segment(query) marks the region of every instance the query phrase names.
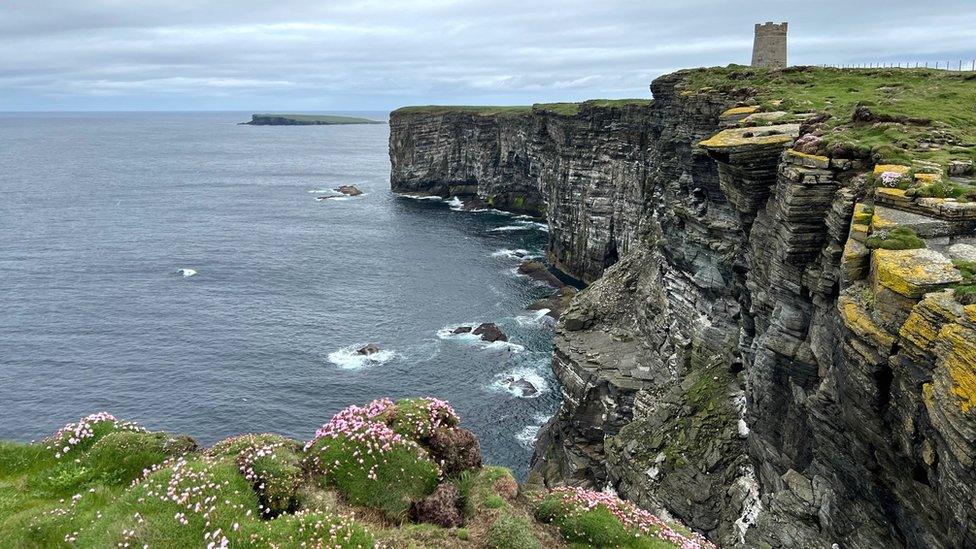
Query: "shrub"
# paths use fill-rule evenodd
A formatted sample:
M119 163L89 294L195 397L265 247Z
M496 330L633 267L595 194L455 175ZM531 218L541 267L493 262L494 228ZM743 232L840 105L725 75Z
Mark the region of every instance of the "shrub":
M533 532L531 525L523 519L508 515L504 515L493 523L487 533L486 546L492 549L538 549L540 545Z
M925 241L918 237L916 232L912 229L904 227L897 227L877 235L873 235L866 240L866 246L870 249L903 250L925 248L926 246Z

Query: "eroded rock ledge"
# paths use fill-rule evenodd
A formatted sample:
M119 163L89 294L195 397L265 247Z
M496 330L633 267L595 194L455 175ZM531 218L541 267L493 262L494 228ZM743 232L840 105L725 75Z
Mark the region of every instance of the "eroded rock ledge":
M581 109L575 115L555 115L539 109L504 116L395 114L390 138L396 191L450 193L448 182L463 180L466 191L490 198L512 192L532 198L546 214L551 230L550 258L569 273L594 282L573 301L556 328L552 368L562 384L564 403L538 439L531 482L612 488L648 510L671 513L720 544L756 547L959 547L976 545L976 482L973 459L976 428L976 316L967 294L976 293L976 248L971 248L975 207L966 200L931 197L933 182L949 186L952 172L972 174L971 161L952 161L945 173L929 165L882 166L855 142L820 146L824 117L815 112L759 112L761 89L733 83L720 89L690 85L699 73L688 70L653 82L654 103L635 109ZM973 153L943 134L944 149ZM859 134L866 124L901 124L855 118ZM954 178L950 185L972 185L971 180Z

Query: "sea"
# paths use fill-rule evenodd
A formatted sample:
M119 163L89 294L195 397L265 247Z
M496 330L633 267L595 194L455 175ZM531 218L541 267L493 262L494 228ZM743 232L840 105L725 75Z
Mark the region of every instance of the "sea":
M544 223L496 211L462 212L457 202L400 197L389 190L388 125L314 126L244 126L251 113L0 113L0 439L36 440L89 413L105 411L152 429L189 434L204 446L237 433L272 432L306 440L340 408L384 397L432 396L448 400L481 442L485 462L510 467L524 479L536 432L558 407L559 391L550 369L552 322L524 307L552 290L516 273L520 255L542 256L548 239ZM452 335L453 327L494 321L509 336L509 342L488 344L470 336ZM324 199L339 185L356 185L362 196ZM528 380L540 390L530 397L508 385L509 378ZM382 350L366 359L354 351L372 342ZM348 113L386 121L389 113Z

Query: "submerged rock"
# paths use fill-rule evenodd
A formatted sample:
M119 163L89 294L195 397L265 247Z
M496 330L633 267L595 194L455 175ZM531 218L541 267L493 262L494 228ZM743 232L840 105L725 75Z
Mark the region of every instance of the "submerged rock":
M473 334L480 336L482 340L487 342L508 341L508 338L495 323L482 323L472 331Z
M537 300L528 306L526 310L535 311L544 309L548 309L547 315L552 318L558 320L569 306L579 290L571 286L564 286L548 297Z
M450 333L456 335L469 333L474 329L470 326L460 326L456 328Z

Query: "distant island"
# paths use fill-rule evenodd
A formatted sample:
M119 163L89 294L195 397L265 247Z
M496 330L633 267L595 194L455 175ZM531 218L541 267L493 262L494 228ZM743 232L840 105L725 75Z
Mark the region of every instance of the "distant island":
M329 115L278 114L252 114L252 120L240 124L245 125L340 125L363 124L384 124L387 122L356 117Z

